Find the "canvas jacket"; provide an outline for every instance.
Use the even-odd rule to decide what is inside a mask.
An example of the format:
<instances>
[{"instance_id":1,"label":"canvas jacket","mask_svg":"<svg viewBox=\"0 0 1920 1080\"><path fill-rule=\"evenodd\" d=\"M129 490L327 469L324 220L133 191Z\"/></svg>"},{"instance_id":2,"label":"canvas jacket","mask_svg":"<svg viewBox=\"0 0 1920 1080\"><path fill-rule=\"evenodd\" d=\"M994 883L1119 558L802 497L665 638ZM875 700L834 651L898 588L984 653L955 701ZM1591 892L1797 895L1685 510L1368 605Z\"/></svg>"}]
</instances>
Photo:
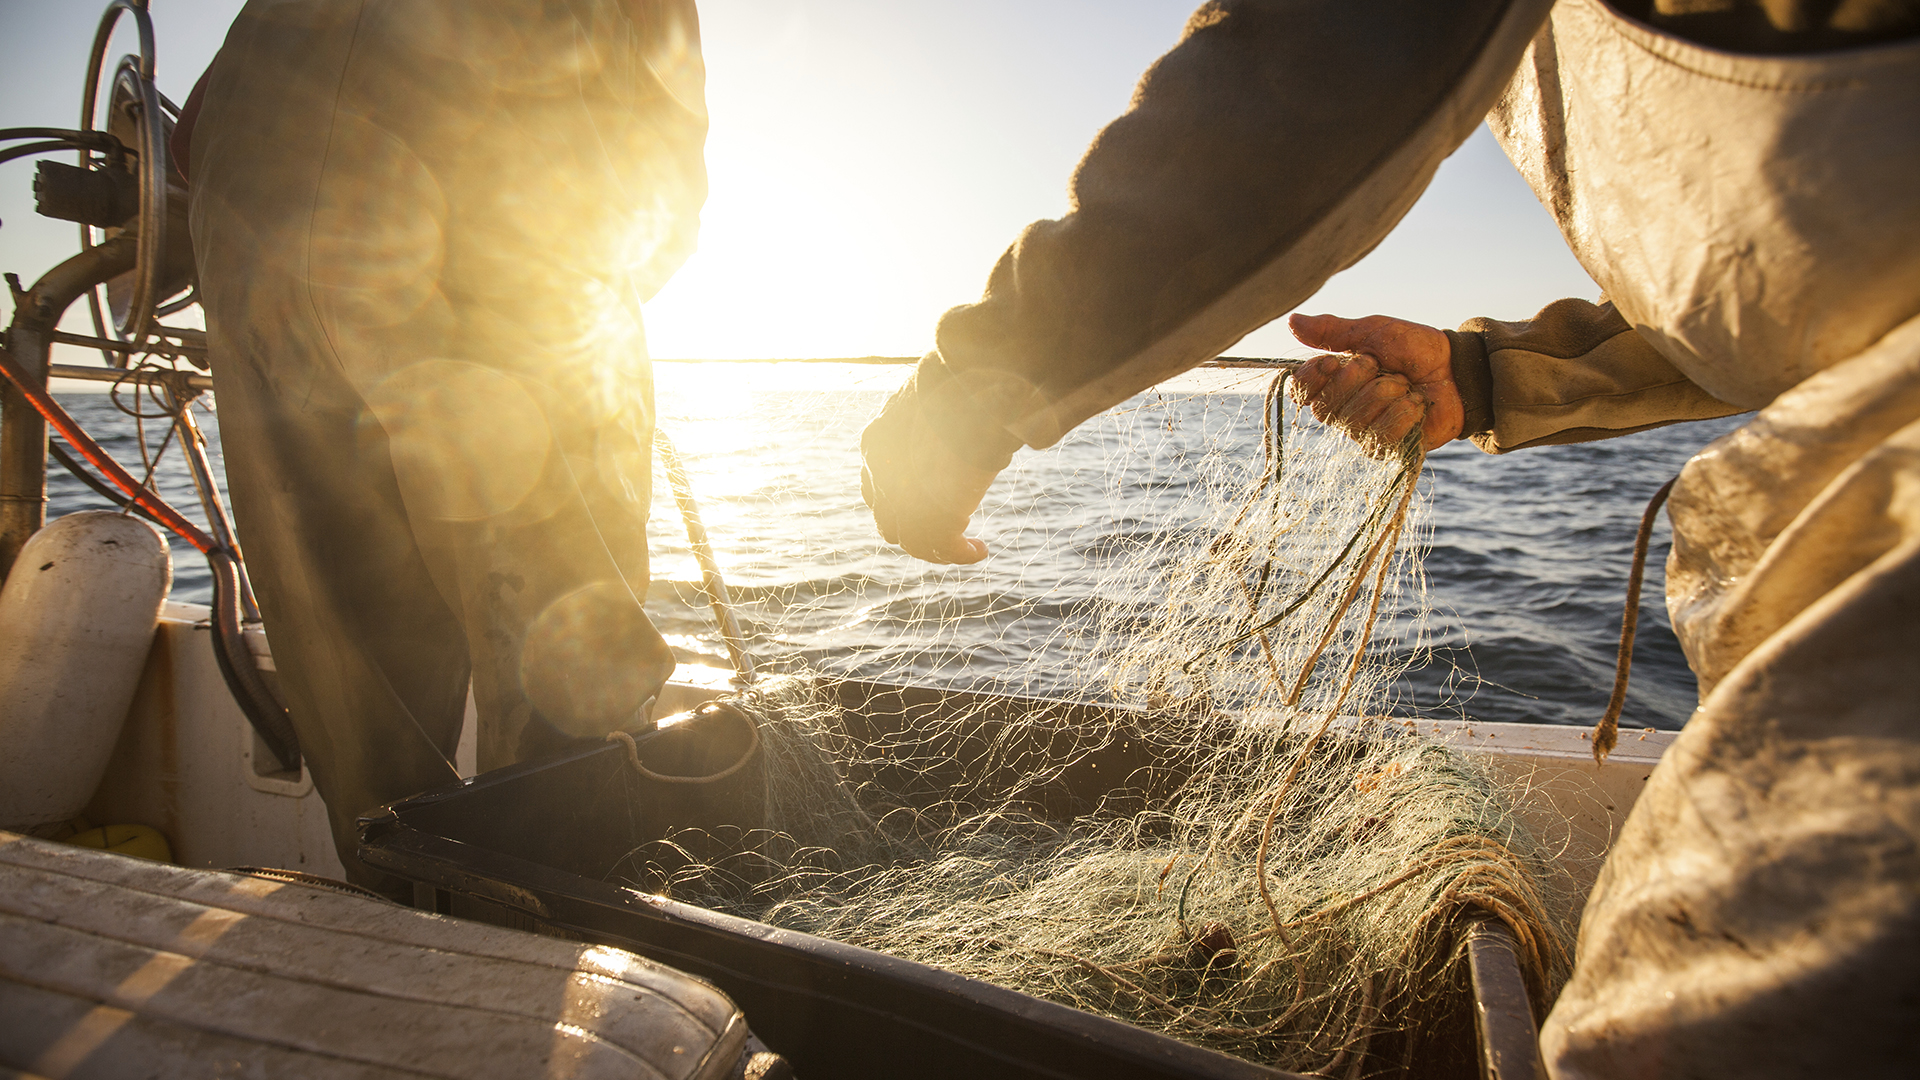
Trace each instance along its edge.
<instances>
[{"instance_id":1,"label":"canvas jacket","mask_svg":"<svg viewBox=\"0 0 1920 1080\"><path fill-rule=\"evenodd\" d=\"M982 301L948 313L910 391L931 430L977 466L999 468L1016 446L1046 447L1083 419L1215 353L1301 302L1390 231L1447 155L1484 116L1607 300L1558 302L1521 323L1476 319L1449 335L1470 438L1491 451L1594 438L1758 408L1754 420L1696 455L1674 485L1667 602L1702 698L1625 821L1583 913L1575 971L1542 1027L1542 1052L1555 1077L1904 1075L1920 1052L1911 1021L1920 986L1920 712L1910 674L1920 647L1920 184L1920 49L1912 5L1663 1L1628 14L1595 0L1454 4L1211 2L1142 82L1130 111L1098 137L1074 177L1072 213L1028 228L995 267Z\"/></svg>"}]
</instances>

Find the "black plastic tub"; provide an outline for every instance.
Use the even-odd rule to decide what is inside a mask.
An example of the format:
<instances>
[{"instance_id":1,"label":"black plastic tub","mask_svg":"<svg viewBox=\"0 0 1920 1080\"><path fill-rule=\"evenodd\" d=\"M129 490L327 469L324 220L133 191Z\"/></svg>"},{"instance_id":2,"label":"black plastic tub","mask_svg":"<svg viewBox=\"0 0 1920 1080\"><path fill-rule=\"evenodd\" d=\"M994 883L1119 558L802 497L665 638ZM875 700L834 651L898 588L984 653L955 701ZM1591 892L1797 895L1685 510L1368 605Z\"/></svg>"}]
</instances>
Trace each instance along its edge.
<instances>
[{"instance_id":1,"label":"black plastic tub","mask_svg":"<svg viewBox=\"0 0 1920 1080\"><path fill-rule=\"evenodd\" d=\"M1137 1027L909 961L647 894L620 883L613 872L636 846L658 839L670 826L755 826L760 776L750 768L705 784L651 783L632 768L624 745L605 743L504 769L394 803L362 820L362 861L415 882L441 911L496 920L528 919L585 941L630 949L717 984L745 1011L755 1032L806 1080L900 1076L922 1078L1277 1078L1295 1075L1200 1048ZM1005 776L1033 774L1034 757L1051 758L1073 743L1072 764L1026 795L1036 810L1055 820L1153 802L1178 786L1187 773L1180 762L1160 759L1141 740L1109 739L1094 748L1074 743L1100 708L1059 702L1027 701L848 681L835 684L852 736L892 755L854 782L877 785L908 803L952 799L957 792L997 789ZM665 775L705 776L720 772L753 743L716 713L637 739L641 760ZM936 746L912 738L925 712L967 708L976 725ZM1471 1020L1464 1035L1469 1063L1474 1039Z\"/></svg>"}]
</instances>

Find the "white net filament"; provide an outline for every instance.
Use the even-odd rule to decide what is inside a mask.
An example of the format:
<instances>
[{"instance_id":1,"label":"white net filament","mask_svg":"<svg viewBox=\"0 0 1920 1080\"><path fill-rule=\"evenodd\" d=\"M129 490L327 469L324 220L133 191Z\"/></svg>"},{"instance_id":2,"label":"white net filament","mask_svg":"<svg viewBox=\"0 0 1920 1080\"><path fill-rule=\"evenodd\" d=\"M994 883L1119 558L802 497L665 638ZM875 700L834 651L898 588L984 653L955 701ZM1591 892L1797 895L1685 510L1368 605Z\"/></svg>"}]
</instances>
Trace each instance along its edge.
<instances>
[{"instance_id":1,"label":"white net filament","mask_svg":"<svg viewBox=\"0 0 1920 1080\"><path fill-rule=\"evenodd\" d=\"M629 853L611 875L648 891L899 956L1106 1015L1264 1063L1331 1076L1388 1075L1471 1051L1471 999L1457 931L1469 911L1497 914L1514 930L1537 1003L1550 1001L1569 963L1564 890L1547 856L1479 765L1387 718L1394 676L1421 656L1422 457L1415 442L1372 456L1288 408L1277 380L1262 392L1138 398L1045 454L1024 455L981 518L997 554L976 570L924 568L880 548L856 500L811 484L808 462L736 491L697 474L746 630L774 671L740 701L760 726L765 822L754 830L687 823ZM939 706L849 704L836 676L957 690ZM758 406L759 438L779 441L783 424L819 423L819 398L770 396ZM688 652L713 656L713 635L685 621ZM688 403L675 434L704 423ZM707 468L739 452L737 444L708 452ZM1026 697L1087 704L1027 706Z\"/></svg>"}]
</instances>

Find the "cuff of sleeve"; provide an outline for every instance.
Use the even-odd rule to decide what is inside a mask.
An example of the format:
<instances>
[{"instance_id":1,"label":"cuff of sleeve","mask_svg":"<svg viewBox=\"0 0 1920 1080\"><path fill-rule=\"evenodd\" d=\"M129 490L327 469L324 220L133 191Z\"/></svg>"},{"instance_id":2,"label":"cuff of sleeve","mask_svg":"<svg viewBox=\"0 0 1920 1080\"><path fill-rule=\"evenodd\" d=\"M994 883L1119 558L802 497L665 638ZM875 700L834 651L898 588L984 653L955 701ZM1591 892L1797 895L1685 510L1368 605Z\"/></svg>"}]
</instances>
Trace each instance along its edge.
<instances>
[{"instance_id":1,"label":"cuff of sleeve","mask_svg":"<svg viewBox=\"0 0 1920 1080\"><path fill-rule=\"evenodd\" d=\"M1467 439L1490 432L1494 425L1492 401L1492 374L1484 336L1475 331L1445 331L1450 343L1452 377L1465 411L1465 420L1460 438Z\"/></svg>"},{"instance_id":2,"label":"cuff of sleeve","mask_svg":"<svg viewBox=\"0 0 1920 1080\"><path fill-rule=\"evenodd\" d=\"M1025 443L1000 424L961 383L943 361L937 350L927 354L917 365L910 384L922 420L956 456L970 464L998 472L1009 464L1015 451Z\"/></svg>"}]
</instances>

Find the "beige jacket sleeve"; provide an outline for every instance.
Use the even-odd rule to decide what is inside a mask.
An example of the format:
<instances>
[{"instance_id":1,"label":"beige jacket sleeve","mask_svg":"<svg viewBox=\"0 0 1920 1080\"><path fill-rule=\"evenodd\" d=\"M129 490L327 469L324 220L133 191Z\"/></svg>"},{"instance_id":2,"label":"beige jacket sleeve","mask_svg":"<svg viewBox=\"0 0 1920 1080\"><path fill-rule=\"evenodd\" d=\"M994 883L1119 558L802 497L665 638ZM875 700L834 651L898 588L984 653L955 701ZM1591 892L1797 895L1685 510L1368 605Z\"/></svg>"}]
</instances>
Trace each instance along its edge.
<instances>
[{"instance_id":1,"label":"beige jacket sleeve","mask_svg":"<svg viewBox=\"0 0 1920 1080\"><path fill-rule=\"evenodd\" d=\"M1492 454L1528 447L1597 440L1680 422L1716 418L1744 411L1713 397L1692 382L1626 322L1611 304L1565 299L1550 304L1530 320L1510 323L1477 317L1448 335L1452 344L1454 377L1467 412L1463 436Z\"/></svg>"},{"instance_id":2,"label":"beige jacket sleeve","mask_svg":"<svg viewBox=\"0 0 1920 1080\"><path fill-rule=\"evenodd\" d=\"M994 267L981 300L949 311L937 325L936 346L913 383L914 411L961 456L997 469L1011 446L1047 447L1086 419L1164 379L1217 355L1249 332L1289 311L1373 248L1413 205L1443 159L1471 134L1500 94L1551 5L1550 0L1455 0L1414 6L1390 0L1213 0L1196 11L1178 44L1145 74L1126 113L1100 132L1071 178L1069 214L1028 227Z\"/></svg>"}]
</instances>

